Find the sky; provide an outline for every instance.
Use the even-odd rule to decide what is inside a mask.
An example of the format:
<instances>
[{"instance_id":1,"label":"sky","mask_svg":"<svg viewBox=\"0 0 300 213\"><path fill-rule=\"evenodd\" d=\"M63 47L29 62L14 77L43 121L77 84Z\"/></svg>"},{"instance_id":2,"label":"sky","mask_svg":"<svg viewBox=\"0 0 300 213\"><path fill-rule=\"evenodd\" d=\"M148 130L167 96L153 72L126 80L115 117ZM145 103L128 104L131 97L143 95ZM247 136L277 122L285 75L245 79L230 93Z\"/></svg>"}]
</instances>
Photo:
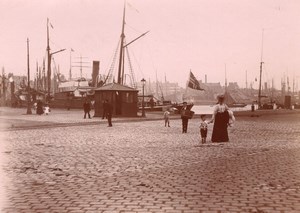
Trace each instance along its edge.
<instances>
[{"instance_id":1,"label":"sky","mask_svg":"<svg viewBox=\"0 0 300 213\"><path fill-rule=\"evenodd\" d=\"M60 72L68 77L71 63L73 77L80 77L80 60L88 67L83 67L83 77L91 78L92 60L100 61L100 74L106 74L113 63L113 57L120 39L124 4L126 7L126 17L125 34L127 43L147 31L151 32L128 46L136 82L144 78L148 81L165 80L172 82L178 82L180 86L185 86L191 70L198 80L204 81L206 74L208 82L219 82L224 85L226 75L228 82L238 82L240 87L246 87L246 78L249 86L252 82L254 88L258 88L258 82L254 80L259 78L260 64L263 60L262 82L267 81L270 85L273 79L275 87L279 89L282 78L289 78L291 85L294 78L296 86L300 79L300 1L294 0L144 0L106 0L0 0L0 66L4 68L6 73L12 72L16 75L27 75L27 37L29 41L30 67L31 76L36 71L36 62L41 66L43 59L46 55L47 39L46 35L47 17L54 28L49 28L51 53L65 48L67 50L53 55L55 65L59 66Z\"/></svg>"}]
</instances>

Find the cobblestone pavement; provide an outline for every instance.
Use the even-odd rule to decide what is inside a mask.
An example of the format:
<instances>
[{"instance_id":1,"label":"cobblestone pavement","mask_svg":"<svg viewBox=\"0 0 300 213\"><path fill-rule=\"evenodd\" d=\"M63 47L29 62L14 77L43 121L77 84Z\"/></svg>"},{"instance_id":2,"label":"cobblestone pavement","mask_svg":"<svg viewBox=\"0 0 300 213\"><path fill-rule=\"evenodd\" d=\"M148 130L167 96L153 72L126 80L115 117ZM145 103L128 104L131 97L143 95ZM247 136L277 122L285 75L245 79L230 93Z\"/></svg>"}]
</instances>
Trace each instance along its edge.
<instances>
[{"instance_id":1,"label":"cobblestone pavement","mask_svg":"<svg viewBox=\"0 0 300 213\"><path fill-rule=\"evenodd\" d=\"M32 114L28 115L26 113L26 109L22 108L18 108L0 107L0 131L9 129L11 130L15 130L33 128L43 128L57 126L76 126L97 124L102 123L106 124L108 120L97 117L93 117L94 113L94 109L91 112L92 119L83 119L83 110L75 109L70 110L58 109L52 109L50 115L37 115L33 109ZM147 116L143 119L140 112L137 117L128 118L124 117L113 117L113 122L125 122L132 121L151 120L155 120L162 119L163 115L163 112L147 112ZM172 114L170 118L179 118L179 115Z\"/></svg>"},{"instance_id":2,"label":"cobblestone pavement","mask_svg":"<svg viewBox=\"0 0 300 213\"><path fill-rule=\"evenodd\" d=\"M187 134L181 134L181 120L171 120L171 128L164 127L163 121L116 123L111 129L104 124L54 128L48 129L33 129L1 132L3 138L1 154L5 159L2 165L6 179L5 183L6 197L2 212L29 212L129 212L250 212L265 213L300 212L300 114L284 115L238 118L235 126L229 129L230 143L199 145L199 119L191 119ZM209 139L212 131L212 125L209 125Z\"/></svg>"}]
</instances>

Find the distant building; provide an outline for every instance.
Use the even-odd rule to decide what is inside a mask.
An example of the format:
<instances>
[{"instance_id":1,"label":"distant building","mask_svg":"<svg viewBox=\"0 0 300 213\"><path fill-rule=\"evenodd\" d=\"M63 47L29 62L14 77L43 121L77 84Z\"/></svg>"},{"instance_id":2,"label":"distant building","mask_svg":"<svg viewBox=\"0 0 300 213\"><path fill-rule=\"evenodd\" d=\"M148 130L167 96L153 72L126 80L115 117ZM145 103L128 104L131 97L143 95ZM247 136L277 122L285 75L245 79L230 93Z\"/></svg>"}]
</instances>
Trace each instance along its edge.
<instances>
[{"instance_id":1,"label":"distant building","mask_svg":"<svg viewBox=\"0 0 300 213\"><path fill-rule=\"evenodd\" d=\"M229 83L227 87L228 90L236 90L240 89L237 82L229 82Z\"/></svg>"}]
</instances>

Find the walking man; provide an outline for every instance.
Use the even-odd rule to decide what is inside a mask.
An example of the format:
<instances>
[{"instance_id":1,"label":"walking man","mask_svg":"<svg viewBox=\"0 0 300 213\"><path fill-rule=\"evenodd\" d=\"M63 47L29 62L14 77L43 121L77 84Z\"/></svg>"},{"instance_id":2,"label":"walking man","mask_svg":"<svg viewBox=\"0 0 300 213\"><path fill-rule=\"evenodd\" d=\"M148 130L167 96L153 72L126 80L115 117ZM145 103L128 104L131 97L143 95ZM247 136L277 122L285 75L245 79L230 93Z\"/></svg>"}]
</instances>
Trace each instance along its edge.
<instances>
[{"instance_id":1,"label":"walking man","mask_svg":"<svg viewBox=\"0 0 300 213\"><path fill-rule=\"evenodd\" d=\"M108 120L108 127L112 127L112 117L113 107L111 103L109 103L107 99L106 99L103 105L103 114Z\"/></svg>"},{"instance_id":2,"label":"walking man","mask_svg":"<svg viewBox=\"0 0 300 213\"><path fill-rule=\"evenodd\" d=\"M86 99L83 105L84 111L84 119L86 119L86 114L88 114L89 119L91 119L90 112L91 109L90 102L87 100Z\"/></svg>"}]
</instances>

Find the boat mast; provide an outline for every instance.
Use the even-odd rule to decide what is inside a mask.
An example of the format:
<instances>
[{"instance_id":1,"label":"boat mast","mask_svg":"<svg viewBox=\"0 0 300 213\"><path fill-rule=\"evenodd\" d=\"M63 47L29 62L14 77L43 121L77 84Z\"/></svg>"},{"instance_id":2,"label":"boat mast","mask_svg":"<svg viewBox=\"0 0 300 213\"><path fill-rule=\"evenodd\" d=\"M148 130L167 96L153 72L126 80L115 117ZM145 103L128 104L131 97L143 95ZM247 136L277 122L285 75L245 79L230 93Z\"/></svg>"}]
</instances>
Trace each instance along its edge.
<instances>
[{"instance_id":1,"label":"boat mast","mask_svg":"<svg viewBox=\"0 0 300 213\"><path fill-rule=\"evenodd\" d=\"M49 38L49 20L47 17L47 77L48 98L50 98L50 94L51 82L51 57L50 53Z\"/></svg>"},{"instance_id":2,"label":"boat mast","mask_svg":"<svg viewBox=\"0 0 300 213\"><path fill-rule=\"evenodd\" d=\"M30 105L31 100L30 87L30 69L29 54L29 40L27 37L27 76L28 74L27 78L28 76L27 83L27 113L25 114L32 114L31 107L31 103Z\"/></svg>"},{"instance_id":3,"label":"boat mast","mask_svg":"<svg viewBox=\"0 0 300 213\"><path fill-rule=\"evenodd\" d=\"M258 97L258 108L261 108L261 86L262 70L262 65L264 62L262 61L263 53L263 43L264 29L262 31L262 42L261 55L260 70L259 86Z\"/></svg>"},{"instance_id":4,"label":"boat mast","mask_svg":"<svg viewBox=\"0 0 300 213\"><path fill-rule=\"evenodd\" d=\"M225 94L227 91L227 76L226 63L225 64Z\"/></svg>"},{"instance_id":5,"label":"boat mast","mask_svg":"<svg viewBox=\"0 0 300 213\"><path fill-rule=\"evenodd\" d=\"M125 36L124 32L125 20L125 3L124 6L123 16L122 29L121 36L120 53L119 60L118 75L118 79L117 83L120 84L124 83L123 82L122 68L123 60L123 49Z\"/></svg>"},{"instance_id":6,"label":"boat mast","mask_svg":"<svg viewBox=\"0 0 300 213\"><path fill-rule=\"evenodd\" d=\"M248 85L247 74L247 69L246 72L246 85L245 83L246 89L248 89Z\"/></svg>"}]
</instances>

